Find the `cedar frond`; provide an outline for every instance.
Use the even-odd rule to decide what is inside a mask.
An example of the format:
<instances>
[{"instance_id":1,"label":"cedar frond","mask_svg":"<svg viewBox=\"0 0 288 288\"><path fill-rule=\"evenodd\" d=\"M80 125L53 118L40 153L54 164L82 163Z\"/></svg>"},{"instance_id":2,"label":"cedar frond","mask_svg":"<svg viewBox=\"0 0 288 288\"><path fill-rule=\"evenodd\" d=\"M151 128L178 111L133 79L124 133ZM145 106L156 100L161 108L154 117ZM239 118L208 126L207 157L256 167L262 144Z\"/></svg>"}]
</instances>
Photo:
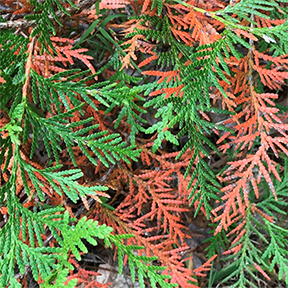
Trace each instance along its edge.
<instances>
[{"instance_id":1,"label":"cedar frond","mask_svg":"<svg viewBox=\"0 0 288 288\"><path fill-rule=\"evenodd\" d=\"M101 0L99 7L101 9L114 9L125 8L125 6L130 4L130 0Z\"/></svg>"}]
</instances>

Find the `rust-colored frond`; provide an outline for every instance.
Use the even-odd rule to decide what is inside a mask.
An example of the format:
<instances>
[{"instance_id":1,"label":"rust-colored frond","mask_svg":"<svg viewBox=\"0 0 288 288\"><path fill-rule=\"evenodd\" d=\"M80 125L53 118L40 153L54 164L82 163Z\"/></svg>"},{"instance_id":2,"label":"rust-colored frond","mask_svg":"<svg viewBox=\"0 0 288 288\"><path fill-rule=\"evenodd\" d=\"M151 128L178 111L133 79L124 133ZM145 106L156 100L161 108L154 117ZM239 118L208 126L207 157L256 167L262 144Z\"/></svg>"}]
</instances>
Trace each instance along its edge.
<instances>
[{"instance_id":1,"label":"rust-colored frond","mask_svg":"<svg viewBox=\"0 0 288 288\"><path fill-rule=\"evenodd\" d=\"M271 280L271 279L258 264L255 263L253 264L257 271L259 271L267 280Z\"/></svg>"},{"instance_id":2,"label":"rust-colored frond","mask_svg":"<svg viewBox=\"0 0 288 288\"><path fill-rule=\"evenodd\" d=\"M53 74L65 71L68 69L60 67L57 64L61 63L66 68L68 64L72 65L75 63L75 59L79 60L85 64L87 68L91 70L91 73L97 73L90 61L94 58L91 56L83 54L88 50L84 48L78 49L73 49L73 45L74 41L67 38L51 37L51 41L54 47L57 54L55 56L51 48L50 54L46 53L44 55L40 55L41 47L39 43L36 43L36 46L34 50L33 61L33 68L41 75L45 77L51 77Z\"/></svg>"},{"instance_id":3,"label":"rust-colored frond","mask_svg":"<svg viewBox=\"0 0 288 288\"><path fill-rule=\"evenodd\" d=\"M136 0L70 0L64 1L0 0L0 204L0 287L27 287L32 283L45 286L108 287L119 283L100 283L101 265L107 263L141 287L194 288L219 285L223 282L230 287L254 287L257 283L271 288L276 282L284 287L288 282L288 231L283 220L287 210L288 131L287 86L288 75L287 8L287 0Z\"/></svg>"},{"instance_id":4,"label":"rust-colored frond","mask_svg":"<svg viewBox=\"0 0 288 288\"><path fill-rule=\"evenodd\" d=\"M210 263L214 261L213 260L218 256L216 255L213 256L201 266L198 268L194 270L195 275L200 276L204 276L206 275L202 272L205 272L210 271L212 264Z\"/></svg>"},{"instance_id":5,"label":"rust-colored frond","mask_svg":"<svg viewBox=\"0 0 288 288\"><path fill-rule=\"evenodd\" d=\"M130 4L131 1L129 0L101 0L99 7L101 9L114 9L125 8L126 5Z\"/></svg>"},{"instance_id":6,"label":"rust-colored frond","mask_svg":"<svg viewBox=\"0 0 288 288\"><path fill-rule=\"evenodd\" d=\"M158 56L157 55L153 55L149 57L142 61L138 66L140 68L146 65L147 65L154 60L158 59Z\"/></svg>"}]
</instances>

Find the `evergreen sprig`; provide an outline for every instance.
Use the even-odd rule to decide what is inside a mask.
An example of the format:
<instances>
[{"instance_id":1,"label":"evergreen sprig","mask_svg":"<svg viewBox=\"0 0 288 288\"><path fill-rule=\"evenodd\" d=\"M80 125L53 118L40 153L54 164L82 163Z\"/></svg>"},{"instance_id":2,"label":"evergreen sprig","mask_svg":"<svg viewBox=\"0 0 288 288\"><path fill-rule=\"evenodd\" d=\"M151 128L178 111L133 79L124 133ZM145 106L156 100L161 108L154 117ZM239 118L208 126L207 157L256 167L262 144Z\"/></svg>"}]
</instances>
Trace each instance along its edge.
<instances>
[{"instance_id":1,"label":"evergreen sprig","mask_svg":"<svg viewBox=\"0 0 288 288\"><path fill-rule=\"evenodd\" d=\"M227 282L232 287L254 287L260 279L270 280L270 276L278 270L278 279L288 283L288 230L282 220L287 210L287 142L287 116L280 115L288 110L275 102L282 85L287 85L287 0L269 0L213 1L204 9L207 1L158 0L137 2L127 0L119 1L66 1L55 0L43 1L20 1L22 15L15 11L14 1L6 1L4 7L13 6L0 20L0 173L1 180L0 195L0 287L22 287L15 275L31 273L35 281L42 282L41 287L76 287L78 280L69 276L88 249L88 245L115 248L120 275L127 259L132 281L138 281L141 288L146 286L144 279L148 279L152 287L196 287L192 282L210 267L215 253L228 264L220 271L210 270L209 288L218 281ZM192 271L184 258L187 248L182 245L187 236L179 214L186 211L185 201L193 206L195 217L200 211L213 222L207 250L208 262ZM211 161L224 156L223 150L229 160L220 172L210 167ZM89 210L89 217L83 216L80 208L73 218L74 207L79 204ZM42 145L48 159L42 163L37 156ZM112 217L103 214L103 207L109 207ZM108 9L119 9L127 14L111 13ZM82 61L90 70L74 67L82 67L78 60ZM92 179L86 178L87 169L92 171ZM214 121L219 115L224 117L224 121ZM100 220L109 226L95 221L96 213ZM61 204L55 207L51 205L53 201ZM13 21L15 15L22 19ZM81 7L90 8L82 12ZM173 276L165 275L168 270Z\"/></svg>"}]
</instances>

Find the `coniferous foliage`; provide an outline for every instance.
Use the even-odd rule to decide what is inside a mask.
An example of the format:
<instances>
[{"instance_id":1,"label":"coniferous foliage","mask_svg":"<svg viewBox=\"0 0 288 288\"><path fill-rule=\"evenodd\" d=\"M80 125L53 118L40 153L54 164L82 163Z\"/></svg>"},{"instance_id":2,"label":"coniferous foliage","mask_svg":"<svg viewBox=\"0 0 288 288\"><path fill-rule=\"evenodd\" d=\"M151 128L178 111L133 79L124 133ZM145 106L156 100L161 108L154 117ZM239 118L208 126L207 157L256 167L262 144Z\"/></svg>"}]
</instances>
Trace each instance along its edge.
<instances>
[{"instance_id":1,"label":"coniferous foliage","mask_svg":"<svg viewBox=\"0 0 288 288\"><path fill-rule=\"evenodd\" d=\"M258 287L259 280L270 288L277 281L288 284L288 229L286 223L287 206L288 160L287 106L281 98L287 99L288 60L287 19L287 0L190 0L116 0L18 1L2 0L0 4L0 173L0 287L26 287L31 278L42 287L110 287L109 283L102 284L97 281L98 271L83 267L82 257L92 249L113 250L115 263L120 274L127 269L132 281L138 281L141 287L214 287L220 283L234 287ZM196 224L200 216L204 216L209 224L209 235L200 247L205 258L199 266L193 259L196 249L188 240L195 235L189 230L187 219Z\"/></svg>"}]
</instances>

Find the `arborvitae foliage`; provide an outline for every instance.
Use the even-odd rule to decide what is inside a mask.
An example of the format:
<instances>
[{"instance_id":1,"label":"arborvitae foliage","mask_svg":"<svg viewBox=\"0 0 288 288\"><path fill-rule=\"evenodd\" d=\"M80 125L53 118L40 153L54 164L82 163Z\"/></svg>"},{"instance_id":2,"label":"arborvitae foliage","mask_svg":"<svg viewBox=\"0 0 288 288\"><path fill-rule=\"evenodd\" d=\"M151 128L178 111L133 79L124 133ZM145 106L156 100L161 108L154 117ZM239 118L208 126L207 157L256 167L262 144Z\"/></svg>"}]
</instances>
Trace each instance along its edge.
<instances>
[{"instance_id":1,"label":"arborvitae foliage","mask_svg":"<svg viewBox=\"0 0 288 288\"><path fill-rule=\"evenodd\" d=\"M259 287L259 283L272 287L277 279L288 285L288 229L286 223L288 187L288 139L287 108L281 98L286 98L286 81L288 77L287 0L183 0L112 0L22 1L1 0L0 5L0 163L1 167L0 208L0 287L26 287L32 278L43 287L78 287L81 283L87 287L109 287L95 279L99 272L81 267L81 259L94 245L105 250L113 249L120 275L127 264L132 282L137 280L142 287L216 287L220 282L231 287ZM211 237L206 239L205 258L202 265L193 265L193 249L187 240L192 234L185 219L196 222L199 215L204 215L210 223Z\"/></svg>"}]
</instances>

